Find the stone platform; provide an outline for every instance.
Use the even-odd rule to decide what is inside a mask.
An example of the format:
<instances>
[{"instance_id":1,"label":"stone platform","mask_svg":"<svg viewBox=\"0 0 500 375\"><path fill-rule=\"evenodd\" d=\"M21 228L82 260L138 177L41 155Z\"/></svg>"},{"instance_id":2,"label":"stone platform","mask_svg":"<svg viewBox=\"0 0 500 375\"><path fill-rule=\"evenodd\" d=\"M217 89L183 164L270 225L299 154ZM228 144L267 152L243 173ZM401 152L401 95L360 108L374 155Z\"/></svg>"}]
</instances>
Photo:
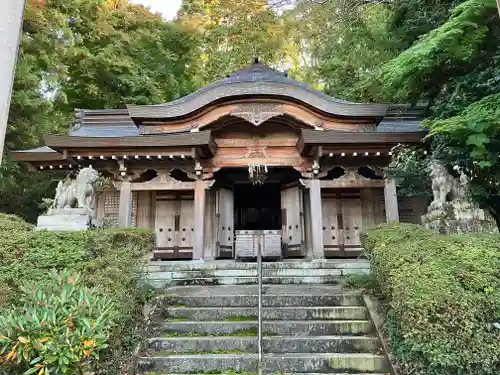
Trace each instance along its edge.
<instances>
[{"instance_id":1,"label":"stone platform","mask_svg":"<svg viewBox=\"0 0 500 375\"><path fill-rule=\"evenodd\" d=\"M61 209L51 209L47 214L39 216L37 222L36 230L63 231L71 231L86 230L92 227L93 224L92 213L89 209L83 208L65 208Z\"/></svg>"},{"instance_id":2,"label":"stone platform","mask_svg":"<svg viewBox=\"0 0 500 375\"><path fill-rule=\"evenodd\" d=\"M232 260L217 260L215 261L181 261L177 262L151 261L148 267L148 277L152 285L158 288L162 288L166 286L185 285L241 285L257 283L257 264L249 262L240 262ZM263 262L263 284L342 284L342 277L351 274L370 273L370 265L366 259L339 260L332 259L315 261L299 260L291 260L276 262Z\"/></svg>"}]
</instances>

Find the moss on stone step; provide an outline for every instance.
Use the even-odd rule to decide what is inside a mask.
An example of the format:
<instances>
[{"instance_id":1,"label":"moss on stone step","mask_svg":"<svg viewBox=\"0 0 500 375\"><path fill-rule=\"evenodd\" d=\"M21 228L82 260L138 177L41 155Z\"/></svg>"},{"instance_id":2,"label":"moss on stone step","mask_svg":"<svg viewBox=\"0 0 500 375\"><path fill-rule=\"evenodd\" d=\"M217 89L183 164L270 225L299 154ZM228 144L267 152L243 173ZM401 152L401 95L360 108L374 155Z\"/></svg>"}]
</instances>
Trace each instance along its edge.
<instances>
[{"instance_id":1,"label":"moss on stone step","mask_svg":"<svg viewBox=\"0 0 500 375\"><path fill-rule=\"evenodd\" d=\"M236 316L229 316L223 319L223 321L231 322L248 321L258 321L258 317L253 315L245 316L240 316L234 315Z\"/></svg>"},{"instance_id":2,"label":"moss on stone step","mask_svg":"<svg viewBox=\"0 0 500 375\"><path fill-rule=\"evenodd\" d=\"M222 374L227 375L255 375L258 373L254 372L243 371L239 371L232 369L228 369L226 370L222 370L196 371L184 372L184 374L188 374L207 375L218 375ZM147 373L143 375L161 375L157 373L156 373ZM164 372L161 374L167 375L170 374Z\"/></svg>"},{"instance_id":3,"label":"moss on stone step","mask_svg":"<svg viewBox=\"0 0 500 375\"><path fill-rule=\"evenodd\" d=\"M163 351L155 352L153 356L162 357L174 356L187 355L185 356L194 355L220 355L229 354L242 355L250 353L237 349L218 349L208 352L201 351L181 352ZM253 352L249 354L254 354Z\"/></svg>"},{"instance_id":4,"label":"moss on stone step","mask_svg":"<svg viewBox=\"0 0 500 375\"><path fill-rule=\"evenodd\" d=\"M219 336L243 336L241 337L250 336L257 336L258 332L257 327L251 327L253 328L235 330L229 333L209 332L191 332L172 330L165 330L159 338L178 337L196 337Z\"/></svg>"}]
</instances>

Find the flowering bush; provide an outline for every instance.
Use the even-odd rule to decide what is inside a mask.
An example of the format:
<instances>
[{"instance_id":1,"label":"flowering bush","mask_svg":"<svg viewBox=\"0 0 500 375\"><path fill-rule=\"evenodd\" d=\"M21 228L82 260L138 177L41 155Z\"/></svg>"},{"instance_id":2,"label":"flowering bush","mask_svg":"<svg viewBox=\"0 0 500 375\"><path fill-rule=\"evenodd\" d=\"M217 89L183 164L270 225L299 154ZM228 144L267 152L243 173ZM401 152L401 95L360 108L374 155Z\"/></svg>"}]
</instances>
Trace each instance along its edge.
<instances>
[{"instance_id":1,"label":"flowering bush","mask_svg":"<svg viewBox=\"0 0 500 375\"><path fill-rule=\"evenodd\" d=\"M10 369L15 373L44 375L53 374L83 374L92 360L98 358L99 351L105 349L113 326L114 306L109 298L101 295L94 289L89 289L81 284L79 274L71 275L67 270L59 273L53 272L47 285L25 283L23 287L22 305L0 316L0 365Z\"/></svg>"},{"instance_id":2,"label":"flowering bush","mask_svg":"<svg viewBox=\"0 0 500 375\"><path fill-rule=\"evenodd\" d=\"M146 229L104 229L70 232L33 231L32 226L16 216L0 214L0 316L24 315L25 284L34 285L46 292L53 284L52 278L47 276L54 270L60 271L68 270L71 275L81 275L78 283L99 295L108 297L113 303L113 324L108 343L109 347L100 351L99 360L95 357L86 360L96 375L114 375L131 366L134 348L141 338L142 306L152 294L147 284L143 270L146 263L148 253L152 251L156 243L154 233ZM0 375L20 375L29 368L23 370L19 367L12 371L10 366L0 365ZM0 350L9 343L0 341ZM11 312L14 307L18 314ZM7 337L11 336L0 333Z\"/></svg>"}]
</instances>

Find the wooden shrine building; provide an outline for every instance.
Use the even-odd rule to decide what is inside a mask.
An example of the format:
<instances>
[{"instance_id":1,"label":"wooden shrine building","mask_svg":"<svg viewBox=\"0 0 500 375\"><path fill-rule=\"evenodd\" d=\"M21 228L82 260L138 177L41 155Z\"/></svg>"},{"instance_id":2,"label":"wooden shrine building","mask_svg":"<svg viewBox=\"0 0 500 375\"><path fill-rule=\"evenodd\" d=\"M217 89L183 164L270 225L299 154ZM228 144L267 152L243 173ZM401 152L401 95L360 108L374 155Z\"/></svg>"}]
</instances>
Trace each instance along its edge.
<instances>
[{"instance_id":1,"label":"wooden shrine building","mask_svg":"<svg viewBox=\"0 0 500 375\"><path fill-rule=\"evenodd\" d=\"M282 257L315 259L358 256L361 249L359 234L364 229L384 221L417 221L427 206L408 198L398 198L395 182L384 178L381 169L389 163L392 148L398 144L420 143L424 133L419 129L421 112L401 106L351 103L328 96L255 60L253 64L180 99L157 105L127 105L127 109L76 110L76 119L68 135L46 135L44 148L14 152L16 159L25 161L38 170L73 169L90 165L107 176L110 183L101 187L97 199L96 214L101 221L115 221L121 227L149 227L157 233L156 259L214 259L234 257L235 231L269 230L281 234Z\"/></svg>"}]
</instances>

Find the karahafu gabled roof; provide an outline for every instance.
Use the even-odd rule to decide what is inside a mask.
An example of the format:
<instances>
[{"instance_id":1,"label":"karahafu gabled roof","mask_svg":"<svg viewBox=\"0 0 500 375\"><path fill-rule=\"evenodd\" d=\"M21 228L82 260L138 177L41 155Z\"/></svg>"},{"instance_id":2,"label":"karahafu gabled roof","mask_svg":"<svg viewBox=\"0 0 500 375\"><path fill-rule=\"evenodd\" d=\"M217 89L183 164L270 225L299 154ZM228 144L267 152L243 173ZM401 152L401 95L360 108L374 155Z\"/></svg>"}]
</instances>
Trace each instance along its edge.
<instances>
[{"instance_id":1,"label":"karahafu gabled roof","mask_svg":"<svg viewBox=\"0 0 500 375\"><path fill-rule=\"evenodd\" d=\"M186 116L209 105L236 98L247 97L273 97L284 98L302 103L324 113L335 116L382 118L387 113L388 105L384 104L376 104L354 103L332 97L305 84L291 78L285 73L272 68L255 59L253 63L247 67L230 74L226 78L213 82L186 96L170 102L154 105L128 105L129 114L136 123L141 123L142 120L165 120Z\"/></svg>"}]
</instances>

